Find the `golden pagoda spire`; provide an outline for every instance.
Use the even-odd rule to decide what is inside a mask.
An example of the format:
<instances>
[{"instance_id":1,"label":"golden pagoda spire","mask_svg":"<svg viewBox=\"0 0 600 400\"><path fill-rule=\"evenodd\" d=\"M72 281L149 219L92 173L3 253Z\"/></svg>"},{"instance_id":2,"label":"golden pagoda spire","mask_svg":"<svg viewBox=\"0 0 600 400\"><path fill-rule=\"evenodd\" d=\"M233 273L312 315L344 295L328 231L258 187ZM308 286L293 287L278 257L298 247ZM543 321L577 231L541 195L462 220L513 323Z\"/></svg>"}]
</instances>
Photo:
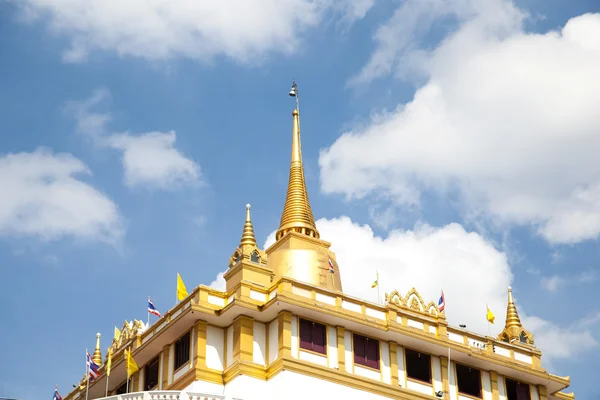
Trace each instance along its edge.
<instances>
[{"instance_id":1,"label":"golden pagoda spire","mask_svg":"<svg viewBox=\"0 0 600 400\"><path fill-rule=\"evenodd\" d=\"M298 88L294 81L290 95L296 97L296 108L292 113L293 117L292 150L289 179L286 199L280 223L280 226L276 234L276 239L278 240L291 230L318 239L320 236L315 224L314 217L310 205L307 192L302 160L300 130L298 99Z\"/></svg>"},{"instance_id":2,"label":"golden pagoda spire","mask_svg":"<svg viewBox=\"0 0 600 400\"><path fill-rule=\"evenodd\" d=\"M103 365L102 364L102 355L100 347L100 340L101 334L97 332L96 338L97 336L96 343L96 347L92 358L95 364L99 366Z\"/></svg>"},{"instance_id":3,"label":"golden pagoda spire","mask_svg":"<svg viewBox=\"0 0 600 400\"><path fill-rule=\"evenodd\" d=\"M508 290L508 302L506 319L505 328L512 328L514 327L519 328L523 328L514 302L512 293L512 289L509 285Z\"/></svg>"},{"instance_id":4,"label":"golden pagoda spire","mask_svg":"<svg viewBox=\"0 0 600 400\"><path fill-rule=\"evenodd\" d=\"M512 289L509 285L508 290L508 302L506 318L505 327L501 334L497 337L506 342L534 345L533 335L524 329L519 317L512 293Z\"/></svg>"},{"instance_id":5,"label":"golden pagoda spire","mask_svg":"<svg viewBox=\"0 0 600 400\"><path fill-rule=\"evenodd\" d=\"M247 246L256 247L257 245L253 227L251 220L250 211L251 205L247 203L246 208L246 218L244 226L241 240L240 244L240 248Z\"/></svg>"}]
</instances>

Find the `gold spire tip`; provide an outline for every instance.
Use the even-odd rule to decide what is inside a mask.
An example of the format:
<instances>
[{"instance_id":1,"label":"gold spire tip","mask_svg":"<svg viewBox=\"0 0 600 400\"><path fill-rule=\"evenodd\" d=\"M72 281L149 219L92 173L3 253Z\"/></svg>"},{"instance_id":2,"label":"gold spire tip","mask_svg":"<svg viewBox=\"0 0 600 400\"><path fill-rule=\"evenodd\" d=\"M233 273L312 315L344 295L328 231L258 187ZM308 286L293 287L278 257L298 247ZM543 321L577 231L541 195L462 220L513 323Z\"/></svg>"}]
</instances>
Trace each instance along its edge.
<instances>
[{"instance_id":1,"label":"gold spire tip","mask_svg":"<svg viewBox=\"0 0 600 400\"><path fill-rule=\"evenodd\" d=\"M253 226L251 221L250 208L251 208L250 204L246 204L246 217L240 244L240 247L247 246L256 246L256 241Z\"/></svg>"},{"instance_id":2,"label":"gold spire tip","mask_svg":"<svg viewBox=\"0 0 600 400\"><path fill-rule=\"evenodd\" d=\"M94 353L92 358L94 362L95 363L99 366L103 365L102 364L102 355L100 347L100 340L101 334L97 332L96 337L96 345Z\"/></svg>"}]
</instances>

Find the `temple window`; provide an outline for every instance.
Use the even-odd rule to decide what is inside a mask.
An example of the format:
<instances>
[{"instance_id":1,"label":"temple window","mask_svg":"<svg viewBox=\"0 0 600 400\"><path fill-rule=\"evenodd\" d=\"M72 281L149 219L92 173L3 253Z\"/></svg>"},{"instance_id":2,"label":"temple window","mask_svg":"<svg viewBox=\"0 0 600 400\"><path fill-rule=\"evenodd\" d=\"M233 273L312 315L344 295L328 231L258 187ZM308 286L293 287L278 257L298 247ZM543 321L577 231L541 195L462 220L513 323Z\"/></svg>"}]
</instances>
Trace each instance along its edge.
<instances>
[{"instance_id":1,"label":"temple window","mask_svg":"<svg viewBox=\"0 0 600 400\"><path fill-rule=\"evenodd\" d=\"M253 251L251 255L251 261L257 263L261 262L260 261L260 258L258 253L257 251Z\"/></svg>"},{"instance_id":2,"label":"temple window","mask_svg":"<svg viewBox=\"0 0 600 400\"><path fill-rule=\"evenodd\" d=\"M158 386L159 376L159 357L155 357L155 358L145 365L145 369L144 390L152 390Z\"/></svg>"},{"instance_id":3,"label":"temple window","mask_svg":"<svg viewBox=\"0 0 600 400\"><path fill-rule=\"evenodd\" d=\"M505 378L506 396L507 400L531 400L530 389L528 384L517 381L507 378Z\"/></svg>"},{"instance_id":4,"label":"temple window","mask_svg":"<svg viewBox=\"0 0 600 400\"><path fill-rule=\"evenodd\" d=\"M175 346L174 353L175 353L174 360L174 370L176 370L188 362L190 358L190 331L180 338L175 342Z\"/></svg>"},{"instance_id":5,"label":"temple window","mask_svg":"<svg viewBox=\"0 0 600 400\"><path fill-rule=\"evenodd\" d=\"M376 369L379 369L380 357L379 344L378 340L366 337L358 334L353 334L354 348L354 363Z\"/></svg>"},{"instance_id":6,"label":"temple window","mask_svg":"<svg viewBox=\"0 0 600 400\"><path fill-rule=\"evenodd\" d=\"M300 348L322 354L326 354L326 326L315 322L302 319L300 319Z\"/></svg>"},{"instance_id":7,"label":"temple window","mask_svg":"<svg viewBox=\"0 0 600 400\"><path fill-rule=\"evenodd\" d=\"M525 333L523 332L521 332L520 335L520 342L523 343L527 343L527 337Z\"/></svg>"},{"instance_id":8,"label":"temple window","mask_svg":"<svg viewBox=\"0 0 600 400\"><path fill-rule=\"evenodd\" d=\"M407 373L407 377L413 379L428 383L431 383L431 361L430 356L431 355L408 349L405 349L406 367Z\"/></svg>"},{"instance_id":9,"label":"temple window","mask_svg":"<svg viewBox=\"0 0 600 400\"><path fill-rule=\"evenodd\" d=\"M115 392L116 395L122 394L126 394L127 392L127 381L125 381L122 385L117 388ZM132 381L130 377L129 382L129 389L132 389Z\"/></svg>"},{"instance_id":10,"label":"temple window","mask_svg":"<svg viewBox=\"0 0 600 400\"><path fill-rule=\"evenodd\" d=\"M458 388L459 393L481 398L482 396L482 388L481 375L480 370L470 367L459 364L456 364L456 372Z\"/></svg>"}]
</instances>

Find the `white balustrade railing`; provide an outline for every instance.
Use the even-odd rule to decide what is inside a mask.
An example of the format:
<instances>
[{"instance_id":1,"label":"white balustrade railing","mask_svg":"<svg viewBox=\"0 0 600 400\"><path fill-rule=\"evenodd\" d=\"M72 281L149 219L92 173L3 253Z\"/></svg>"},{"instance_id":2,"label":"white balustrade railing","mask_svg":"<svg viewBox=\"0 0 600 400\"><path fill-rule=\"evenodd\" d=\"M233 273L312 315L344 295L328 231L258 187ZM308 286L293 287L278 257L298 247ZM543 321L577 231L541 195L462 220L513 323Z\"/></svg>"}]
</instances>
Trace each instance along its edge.
<instances>
[{"instance_id":1,"label":"white balustrade railing","mask_svg":"<svg viewBox=\"0 0 600 400\"><path fill-rule=\"evenodd\" d=\"M102 398L96 400L225 400L225 396L189 392L168 390L163 391L159 390L157 391L151 391L130 393Z\"/></svg>"}]
</instances>

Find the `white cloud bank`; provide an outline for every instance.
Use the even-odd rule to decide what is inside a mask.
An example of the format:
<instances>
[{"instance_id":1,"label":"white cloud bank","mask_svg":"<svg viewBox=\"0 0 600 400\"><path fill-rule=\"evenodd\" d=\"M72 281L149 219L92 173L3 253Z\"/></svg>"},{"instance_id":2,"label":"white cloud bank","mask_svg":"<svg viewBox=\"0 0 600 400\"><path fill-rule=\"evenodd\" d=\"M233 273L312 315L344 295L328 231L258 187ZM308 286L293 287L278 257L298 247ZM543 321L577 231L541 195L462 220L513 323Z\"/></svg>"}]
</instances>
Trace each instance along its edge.
<instances>
[{"instance_id":1,"label":"white cloud bank","mask_svg":"<svg viewBox=\"0 0 600 400\"><path fill-rule=\"evenodd\" d=\"M75 117L78 131L88 136L98 147L108 147L121 151L125 185L131 188L138 187L147 187L161 189L170 189L185 186L196 186L202 184L200 166L175 148L176 136L175 131L163 132L148 132L139 134L121 133L108 133L107 125L111 120L110 113L93 112L93 108L106 101L111 96L107 90L100 89L93 92L89 98L82 101L68 103L66 110Z\"/></svg>"},{"instance_id":2,"label":"white cloud bank","mask_svg":"<svg viewBox=\"0 0 600 400\"><path fill-rule=\"evenodd\" d=\"M91 172L85 164L70 154L55 154L49 149L40 148L31 153L16 153L0 156L0 185L2 192L0 199L0 235L23 236L32 236L47 240L52 240L70 236L86 240L96 240L114 244L121 238L124 232L117 206L105 195L77 176L91 175Z\"/></svg>"},{"instance_id":3,"label":"white cloud bank","mask_svg":"<svg viewBox=\"0 0 600 400\"><path fill-rule=\"evenodd\" d=\"M122 56L131 56L154 60L159 60L180 56L206 61L220 55L242 62L254 62L273 52L289 54L298 48L302 32L319 24L327 15L336 16L346 23L362 18L375 2L373 0L246 0L233 2L217 0L187 1L157 0L88 0L83 2L60 0L27 0L17 3L23 10L29 20L41 17L47 18L51 31L70 38L70 48L62 54L65 61L78 62L85 60L90 52L96 50L113 51Z\"/></svg>"},{"instance_id":4,"label":"white cloud bank","mask_svg":"<svg viewBox=\"0 0 600 400\"><path fill-rule=\"evenodd\" d=\"M426 301L438 301L442 288L445 294L447 318L452 325L466 324L469 330L487 334L488 328L485 316L486 302L496 315L496 322L492 327L492 335L497 335L504 325L507 302L507 287L511 284L512 274L506 255L498 250L477 233L467 232L459 224L451 224L441 228L435 228L425 225L417 227L412 231L393 231L385 238L375 236L370 226L355 224L347 216L335 219L321 219L316 222L322 238L331 242L339 264L344 293L375 302L377 298L377 290L370 287L375 278L375 271L379 271L381 296L397 288L403 295L414 286ZM527 329L534 333L537 345L543 350L545 363L554 358L569 357L597 346L597 340L593 337L591 328L600 321L596 318L576 322L578 329L564 329L549 321L527 315L526 308L518 303L519 291L518 282L514 290L521 319ZM210 285L222 291L225 287L224 274L220 273ZM264 245L265 249L274 242L275 232L271 232Z\"/></svg>"},{"instance_id":5,"label":"white cloud bank","mask_svg":"<svg viewBox=\"0 0 600 400\"><path fill-rule=\"evenodd\" d=\"M419 205L424 190L441 195L460 192L462 210L466 216L484 217L500 225L531 225L550 243L574 243L599 237L600 228L600 114L597 109L600 102L600 14L587 14L569 20L562 30L539 34L525 33L521 27L522 14L506 1L473 2L465 0L445 2L408 0L400 10L377 34L391 35L412 26L416 30L422 19L440 17L461 9L459 28L432 51L416 50L414 41L400 41L397 48L391 40L381 42L360 76L367 80L396 71L400 60L406 62L411 70L426 76L426 83L417 90L412 101L391 111L378 113L368 124L345 133L320 154L321 188L324 193L343 193L349 198L359 198L371 194L390 196L396 205ZM443 10L429 15L423 10L443 3L457 6L454 10Z\"/></svg>"}]
</instances>

